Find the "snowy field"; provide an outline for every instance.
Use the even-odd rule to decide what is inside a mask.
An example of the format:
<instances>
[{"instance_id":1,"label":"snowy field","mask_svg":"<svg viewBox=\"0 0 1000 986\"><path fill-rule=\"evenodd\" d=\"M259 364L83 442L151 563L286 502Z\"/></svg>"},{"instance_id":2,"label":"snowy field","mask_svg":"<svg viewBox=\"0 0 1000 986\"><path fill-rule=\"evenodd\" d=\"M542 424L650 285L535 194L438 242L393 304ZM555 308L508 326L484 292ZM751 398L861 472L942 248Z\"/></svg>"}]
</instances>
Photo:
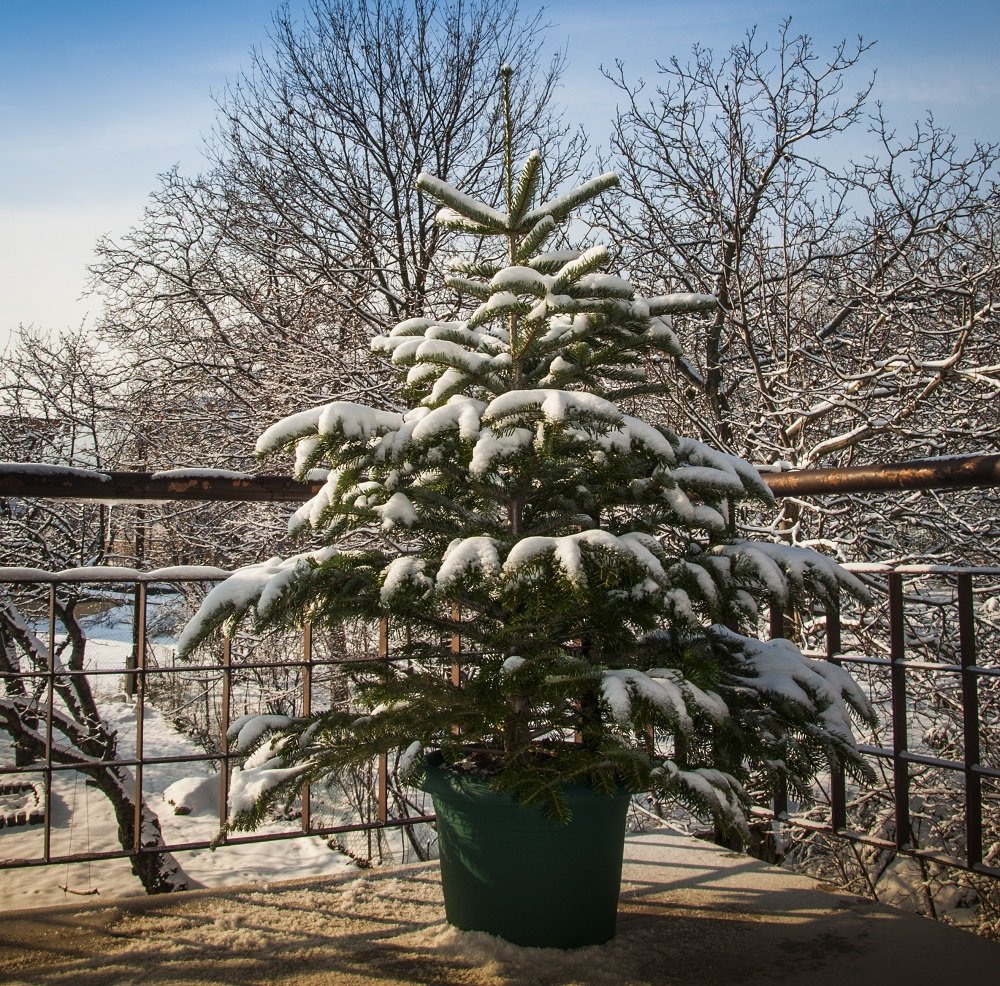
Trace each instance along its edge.
<instances>
[{"instance_id":1,"label":"snowy field","mask_svg":"<svg viewBox=\"0 0 1000 986\"><path fill-rule=\"evenodd\" d=\"M174 854L194 888L331 875L355 866L351 859L328 847L324 838L304 837L273 842L186 851ZM180 844L212 840L219 830L219 778L209 763L183 762L147 765L144 770L144 789L149 807L158 815L166 844ZM80 900L79 894L112 898L145 894L126 858L0 870L0 897L4 910L53 905ZM54 773L52 791L52 851L54 855L120 850L114 815L107 799L74 770ZM136 706L121 693L122 675L92 675L92 686L103 718L119 735L119 755L124 759L135 755ZM131 628L130 619L104 619L87 626L87 669L122 669L131 647ZM146 756L168 757L204 754L202 747L178 731L156 708L146 703L144 718L144 749ZM37 858L43 854L43 824L0 828L0 858ZM294 830L297 822L271 822L260 827L259 834ZM42 775L13 778L33 781L43 791ZM9 744L4 740L0 758L10 763ZM189 814L176 814L171 800L191 810ZM162 642L155 649L163 654Z\"/></svg>"}]
</instances>

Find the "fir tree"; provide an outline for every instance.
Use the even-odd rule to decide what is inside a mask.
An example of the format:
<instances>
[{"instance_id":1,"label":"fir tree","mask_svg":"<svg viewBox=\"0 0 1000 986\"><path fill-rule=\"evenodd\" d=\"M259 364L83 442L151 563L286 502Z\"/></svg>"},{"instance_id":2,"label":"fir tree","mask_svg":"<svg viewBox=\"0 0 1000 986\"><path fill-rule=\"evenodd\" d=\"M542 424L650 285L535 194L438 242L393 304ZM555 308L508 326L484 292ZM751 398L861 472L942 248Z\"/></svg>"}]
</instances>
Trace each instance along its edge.
<instances>
[{"instance_id":1,"label":"fir tree","mask_svg":"<svg viewBox=\"0 0 1000 986\"><path fill-rule=\"evenodd\" d=\"M409 319L372 343L401 372L401 392L412 404L404 414L341 401L291 415L263 433L259 453L294 447L298 475L320 466L330 470L323 490L293 516L292 528L321 532L326 547L242 570L211 592L180 643L186 652L215 628L250 617L264 627L382 617L412 631L404 662L367 665L353 675L356 706L296 720L268 717L238 724L238 746L256 755L238 777L255 802L237 800L233 825L253 826L276 799L294 797L301 785L399 748L416 776L424 749L439 749L447 762L477 769L524 803L542 801L557 818L565 814L559 787L581 781L606 791L651 789L742 827L743 782L754 769L802 788L820 766L834 760L863 771L852 737L851 713L870 718L867 702L849 675L828 662L806 659L788 640L761 642L755 635L763 604L789 605L809 596L829 604L842 589L863 598L864 587L827 558L807 550L750 542L734 534L734 505L747 498L770 504L772 496L755 469L743 461L624 411L662 388L645 370L658 356L679 353L670 316L710 311L714 297L685 294L643 299L626 280L608 273L609 250L546 251L546 245L574 210L618 182L615 174L602 174L552 202L534 202L542 159L533 152L515 176L509 154L502 209L474 200L435 177L421 174L417 186L440 205L438 225L485 243L473 255L503 258L457 265L449 284L474 305L462 320ZM451 654L439 641L455 633L470 651L461 688L450 683ZM351 550L352 534L378 529L379 543Z\"/></svg>"}]
</instances>

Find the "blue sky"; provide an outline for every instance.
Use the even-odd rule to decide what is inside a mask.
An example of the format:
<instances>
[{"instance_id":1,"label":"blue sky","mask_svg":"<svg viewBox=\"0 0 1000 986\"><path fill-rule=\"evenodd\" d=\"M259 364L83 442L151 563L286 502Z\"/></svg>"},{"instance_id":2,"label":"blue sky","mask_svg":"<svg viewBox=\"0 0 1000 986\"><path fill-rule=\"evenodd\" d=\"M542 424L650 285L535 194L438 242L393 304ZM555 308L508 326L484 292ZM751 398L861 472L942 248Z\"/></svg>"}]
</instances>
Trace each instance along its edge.
<instances>
[{"instance_id":1,"label":"blue sky","mask_svg":"<svg viewBox=\"0 0 1000 986\"><path fill-rule=\"evenodd\" d=\"M251 46L266 46L273 0L0 0L0 349L18 322L59 329L96 316L96 301L79 300L93 245L100 234L120 235L139 219L157 174L177 163L186 174L200 169L200 139L211 129L214 113L212 98L246 63ZM600 76L599 66L623 59L629 77L655 78L655 61L686 54L695 41L722 52L756 23L763 38L773 38L779 21L790 13L795 28L811 35L822 54L841 38L862 36L878 42L857 78L877 69L876 96L884 101L889 118L903 128L929 110L966 140L1000 138L1000 58L995 49L1000 30L1000 5L993 0L837 0L757 0L753 4L726 0L623 0L613 3L557 0L547 5L551 43L568 49L569 66L560 95L572 120L585 124L597 144L604 142L617 94ZM303 10L307 0L292 0L292 10Z\"/></svg>"}]
</instances>

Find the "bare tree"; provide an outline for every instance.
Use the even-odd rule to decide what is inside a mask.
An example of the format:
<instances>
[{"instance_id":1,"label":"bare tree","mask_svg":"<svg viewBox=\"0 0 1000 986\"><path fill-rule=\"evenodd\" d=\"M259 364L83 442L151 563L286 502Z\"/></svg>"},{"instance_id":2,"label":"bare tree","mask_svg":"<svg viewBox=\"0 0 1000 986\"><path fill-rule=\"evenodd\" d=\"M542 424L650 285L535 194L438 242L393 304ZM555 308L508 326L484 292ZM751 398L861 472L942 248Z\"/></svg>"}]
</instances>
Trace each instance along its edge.
<instances>
[{"instance_id":1,"label":"bare tree","mask_svg":"<svg viewBox=\"0 0 1000 986\"><path fill-rule=\"evenodd\" d=\"M117 736L101 718L87 678L83 673L86 638L75 612L78 599L56 601L57 622L66 630L63 642L44 645L4 588L0 585L0 674L4 682L4 694L0 696L0 728L14 741L19 766L41 765L49 755L52 764L73 768L88 777L107 799L115 815L120 845L128 851L132 869L148 894L188 889L184 872L172 855L164 849L159 819L144 800L136 813L135 783L130 770L118 764ZM49 738L45 723L44 673L51 667L54 671L55 704L51 710L52 734Z\"/></svg>"},{"instance_id":2,"label":"bare tree","mask_svg":"<svg viewBox=\"0 0 1000 986\"><path fill-rule=\"evenodd\" d=\"M286 7L275 16L271 51L254 53L250 67L220 98L218 124L206 148L210 167L193 180L171 171L163 175L142 223L120 242L102 241L93 270L96 285L109 302L104 335L131 353L137 381L151 394L169 437L155 444L159 459L197 456L202 464L246 468L260 428L294 405L340 398L389 401L383 367L368 354L369 335L423 309L429 295L442 287L430 276L431 260L443 245L428 208L415 191L416 176L425 170L445 177L473 193L487 187L503 163L502 132L496 114L500 64L514 63L519 81L513 100L519 140L559 148L545 185L556 185L585 148L546 106L562 68L562 57L542 63L544 28L540 15L522 15L515 0L376 0L315 0L300 27Z\"/></svg>"},{"instance_id":3,"label":"bare tree","mask_svg":"<svg viewBox=\"0 0 1000 986\"><path fill-rule=\"evenodd\" d=\"M117 736L102 719L88 677L84 674L87 639L79 612L87 600L80 583L66 582L52 595L55 623L61 632L45 643L25 613L38 612L46 603L44 586L0 584L0 731L10 738L17 767L40 765L49 753L53 764L71 767L85 775L106 796L116 817L121 846L130 852L131 867L149 894L186 888L183 872L171 855L164 850L158 817L145 802L136 807L134 781L129 770L118 763ZM83 333L66 333L50 341L37 332L20 332L8 348L0 376L0 460L96 469L115 467L132 442L131 419L121 415L120 379L113 364L103 359ZM39 499L0 498L0 567L37 567L53 571L105 563L121 546L121 537L129 525L125 509L105 505L50 502ZM52 670L51 739L46 726L47 683Z\"/></svg>"},{"instance_id":4,"label":"bare tree","mask_svg":"<svg viewBox=\"0 0 1000 986\"><path fill-rule=\"evenodd\" d=\"M995 353L998 326L994 300L998 286L996 144L977 143L963 153L956 138L929 119L904 138L888 125L879 107L866 116L870 79L852 90L849 81L871 44L840 44L825 58L785 21L772 48L753 31L721 58L697 46L690 61L661 64L656 90L627 80L623 63L607 74L625 97L615 124L613 163L623 176L623 197L597 222L627 224L621 252L649 292L679 289L715 293L721 304L709 329L677 326L686 355L661 368L676 378L678 396L662 413L758 463L809 468L992 449L1000 433L989 399L1000 385ZM913 503L832 499L818 507L787 499L773 528L789 538L823 543L850 559L882 555L903 512L916 520L900 557L956 556L971 535L988 543L996 528L993 495L968 495L962 524L931 494L918 494ZM873 153L859 163L844 162L844 134L864 131ZM940 539L949 526L963 537Z\"/></svg>"},{"instance_id":5,"label":"bare tree","mask_svg":"<svg viewBox=\"0 0 1000 986\"><path fill-rule=\"evenodd\" d=\"M697 47L688 62L675 58L659 66L656 87L629 81L622 63L607 73L623 97L610 155L624 182L621 198L595 222L609 229L628 227L620 246L624 261L650 294L674 290L715 293L721 304L710 327L674 323L687 356L663 362L659 371L676 379L675 400L660 407L662 416L759 463L804 469L996 450L1000 429L997 417L1000 263L998 233L997 145L983 141L964 146L930 117L905 132L892 128L878 103L868 110L872 80L852 82L870 45L859 38L822 56L785 21L771 47L754 30L721 56ZM851 561L924 561L996 565L1000 531L997 491L784 499L776 516L756 521L775 537L816 546ZM955 785L938 770L913 773L915 843L960 853L963 834L954 819ZM963 734L945 675L911 673L926 753L954 756ZM805 848L828 874L839 865L859 889L881 890L890 854L868 854L809 843ZM956 641L943 632L940 613L923 607L907 624L907 647L931 663L957 661ZM890 785L859 791L851 806L852 826L884 837L894 823ZM879 606L844 630L844 649L879 655L889 640L886 607ZM791 627L819 651L823 646L824 614L798 613ZM982 687L983 750L997 748L994 696ZM917 874L922 908L933 913L941 874ZM986 651L993 636L990 600L977 597L977 619ZM857 162L847 161L846 138L862 141L871 153ZM917 600L949 595L917 581L910 591ZM870 683L875 702L887 694L884 680Z\"/></svg>"},{"instance_id":6,"label":"bare tree","mask_svg":"<svg viewBox=\"0 0 1000 986\"><path fill-rule=\"evenodd\" d=\"M131 442L131 422L120 417L120 377L116 368L98 353L83 331L63 333L52 338L34 330L20 330L8 345L0 372L0 460L70 466L92 469L113 468ZM33 564L42 556L58 569L98 563L112 552L119 530L119 514L103 504L54 504L44 501L2 500L0 504L4 534L0 547L0 565Z\"/></svg>"}]
</instances>

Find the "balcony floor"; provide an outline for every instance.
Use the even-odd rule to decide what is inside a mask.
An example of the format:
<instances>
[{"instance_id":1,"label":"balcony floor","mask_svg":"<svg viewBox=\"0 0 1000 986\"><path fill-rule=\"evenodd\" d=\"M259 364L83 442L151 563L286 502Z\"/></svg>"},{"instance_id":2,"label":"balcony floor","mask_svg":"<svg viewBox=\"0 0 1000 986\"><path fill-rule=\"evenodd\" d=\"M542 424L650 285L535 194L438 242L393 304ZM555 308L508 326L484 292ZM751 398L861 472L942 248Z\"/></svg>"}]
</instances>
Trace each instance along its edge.
<instances>
[{"instance_id":1,"label":"balcony floor","mask_svg":"<svg viewBox=\"0 0 1000 986\"><path fill-rule=\"evenodd\" d=\"M793 980L806 986L867 982L916 985L946 982L993 982L1000 964L1000 946L960 930L826 889L813 881L692 839L656 832L629 837L617 936L606 945L569 952L517 948L481 934L457 932L445 924L436 864L357 872L351 876L4 913L0 922L0 982L37 986L134 984L241 984L388 986L395 983L494 986L517 984L744 986Z\"/></svg>"}]
</instances>

